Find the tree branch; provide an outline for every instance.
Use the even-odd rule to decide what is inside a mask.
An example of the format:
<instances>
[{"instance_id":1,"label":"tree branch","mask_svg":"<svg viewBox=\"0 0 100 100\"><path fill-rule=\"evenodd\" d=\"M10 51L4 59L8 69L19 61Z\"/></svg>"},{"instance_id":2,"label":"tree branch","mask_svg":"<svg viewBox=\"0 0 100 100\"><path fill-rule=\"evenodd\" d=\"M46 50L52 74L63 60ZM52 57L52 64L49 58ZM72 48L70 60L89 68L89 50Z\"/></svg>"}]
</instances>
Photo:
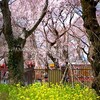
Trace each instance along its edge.
<instances>
[{"instance_id":1,"label":"tree branch","mask_svg":"<svg viewBox=\"0 0 100 100\"><path fill-rule=\"evenodd\" d=\"M26 38L32 34L33 31L34 33L34 31L38 26L46 14L48 5L48 0L46 0L45 6L40 17L36 23L32 28L32 29L28 31L26 29L25 38Z\"/></svg>"},{"instance_id":2,"label":"tree branch","mask_svg":"<svg viewBox=\"0 0 100 100\"><path fill-rule=\"evenodd\" d=\"M3 32L3 28L1 28L0 31L0 36Z\"/></svg>"},{"instance_id":3,"label":"tree branch","mask_svg":"<svg viewBox=\"0 0 100 100\"><path fill-rule=\"evenodd\" d=\"M89 53L87 52L86 52L84 48L80 47L79 48L83 50L83 51L88 57Z\"/></svg>"},{"instance_id":4,"label":"tree branch","mask_svg":"<svg viewBox=\"0 0 100 100\"><path fill-rule=\"evenodd\" d=\"M13 42L12 42L14 38L12 30L11 19L11 13L9 9L8 1L6 0L2 0L1 3L1 11L3 15L3 33L7 42L9 47L13 46Z\"/></svg>"}]
</instances>

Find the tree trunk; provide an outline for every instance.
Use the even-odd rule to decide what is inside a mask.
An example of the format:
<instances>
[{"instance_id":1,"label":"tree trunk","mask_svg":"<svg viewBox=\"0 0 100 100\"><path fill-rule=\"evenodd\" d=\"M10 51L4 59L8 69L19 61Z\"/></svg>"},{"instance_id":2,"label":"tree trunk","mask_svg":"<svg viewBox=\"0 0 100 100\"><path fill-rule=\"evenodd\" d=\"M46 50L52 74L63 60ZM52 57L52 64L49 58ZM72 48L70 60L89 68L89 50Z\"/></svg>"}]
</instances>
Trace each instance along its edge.
<instances>
[{"instance_id":1,"label":"tree trunk","mask_svg":"<svg viewBox=\"0 0 100 100\"><path fill-rule=\"evenodd\" d=\"M13 84L21 82L19 83L24 84L24 78L23 80L24 70L24 64L23 55L23 51L22 50L18 50L18 48L17 48L13 50L9 50L8 64L9 73L10 83Z\"/></svg>"},{"instance_id":2,"label":"tree trunk","mask_svg":"<svg viewBox=\"0 0 100 100\"><path fill-rule=\"evenodd\" d=\"M97 2L94 0L81 0L81 3L83 11L83 17L82 15L84 23L84 27L86 28L86 31L88 35L89 39L91 43L91 47L89 51L88 58L91 64L92 68L94 72L94 80L92 86L92 88L94 88L99 96L100 94L100 27L97 21L96 14L96 6L98 2Z\"/></svg>"},{"instance_id":3,"label":"tree trunk","mask_svg":"<svg viewBox=\"0 0 100 100\"><path fill-rule=\"evenodd\" d=\"M15 38L17 37L14 37L12 29L11 16L11 12L9 8L9 0L0 0L0 7L3 17L3 34L7 43L9 52L8 63L9 76L10 82L15 84L16 83L20 82L22 85L24 81L23 80L24 67L23 54L23 50L22 50L26 42L26 39L33 33L40 23L46 14L47 9L48 5L48 0L45 1L45 5L43 9L42 13L40 17L35 24L29 31L24 28L23 31L22 36L24 32L24 37L19 36L16 40Z\"/></svg>"}]
</instances>

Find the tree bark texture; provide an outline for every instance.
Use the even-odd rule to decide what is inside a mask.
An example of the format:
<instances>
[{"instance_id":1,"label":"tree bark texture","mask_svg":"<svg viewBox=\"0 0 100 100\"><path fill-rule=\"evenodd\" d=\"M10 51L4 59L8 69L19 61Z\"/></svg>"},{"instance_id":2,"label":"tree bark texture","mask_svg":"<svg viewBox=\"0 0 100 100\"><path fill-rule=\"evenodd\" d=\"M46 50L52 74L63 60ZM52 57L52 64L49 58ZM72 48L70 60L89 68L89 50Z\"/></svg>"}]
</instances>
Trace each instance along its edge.
<instances>
[{"instance_id":1,"label":"tree bark texture","mask_svg":"<svg viewBox=\"0 0 100 100\"><path fill-rule=\"evenodd\" d=\"M24 84L24 78L23 80L24 70L24 64L23 55L23 51L21 50L15 49L17 50L13 49L15 50L10 50L9 52L8 63L8 67L9 73L10 83L13 83L11 84L15 83L19 83Z\"/></svg>"},{"instance_id":2,"label":"tree bark texture","mask_svg":"<svg viewBox=\"0 0 100 100\"><path fill-rule=\"evenodd\" d=\"M96 15L96 6L98 2L95 0L81 0L82 9L83 11L83 15L82 17L84 22L84 26L86 29L86 31L88 35L90 42L91 42L90 47L91 47L88 55L88 58L91 64L92 68L94 72L94 80L92 86L92 88L94 88L99 96L100 94L100 26L97 20Z\"/></svg>"}]
</instances>

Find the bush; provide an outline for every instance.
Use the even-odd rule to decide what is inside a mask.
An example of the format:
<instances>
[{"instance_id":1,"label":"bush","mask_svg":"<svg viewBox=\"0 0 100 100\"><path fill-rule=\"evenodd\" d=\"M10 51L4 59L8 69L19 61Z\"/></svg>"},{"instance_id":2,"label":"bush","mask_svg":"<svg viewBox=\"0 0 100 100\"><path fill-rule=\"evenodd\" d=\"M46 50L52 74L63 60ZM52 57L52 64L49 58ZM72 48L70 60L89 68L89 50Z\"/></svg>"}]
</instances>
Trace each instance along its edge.
<instances>
[{"instance_id":1,"label":"bush","mask_svg":"<svg viewBox=\"0 0 100 100\"><path fill-rule=\"evenodd\" d=\"M40 83L36 83L28 86L26 86L25 87L18 85L20 84L14 85L4 85L0 84L0 100L96 100L98 98L93 90L88 88L89 87L84 87L84 88L82 87L78 84L77 83L73 89L71 86L67 85L66 86L62 85L53 85L53 83L50 87L49 84L45 84L41 85Z\"/></svg>"}]
</instances>

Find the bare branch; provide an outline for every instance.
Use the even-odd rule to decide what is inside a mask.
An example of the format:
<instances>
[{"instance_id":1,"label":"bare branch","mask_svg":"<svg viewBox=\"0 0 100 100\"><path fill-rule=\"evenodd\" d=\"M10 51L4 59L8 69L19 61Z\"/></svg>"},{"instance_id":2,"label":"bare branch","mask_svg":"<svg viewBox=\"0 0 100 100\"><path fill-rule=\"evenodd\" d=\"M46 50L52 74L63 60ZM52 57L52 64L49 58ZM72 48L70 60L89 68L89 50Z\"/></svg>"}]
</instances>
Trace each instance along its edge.
<instances>
[{"instance_id":1,"label":"bare branch","mask_svg":"<svg viewBox=\"0 0 100 100\"><path fill-rule=\"evenodd\" d=\"M47 42L50 43L51 47L52 46L56 43L56 39L54 42L49 41L48 36L47 38L47 34L45 30L45 27L43 27L44 32L45 36Z\"/></svg>"},{"instance_id":2,"label":"bare branch","mask_svg":"<svg viewBox=\"0 0 100 100\"><path fill-rule=\"evenodd\" d=\"M80 49L82 49L84 53L88 56L90 54L86 52L84 48L80 47Z\"/></svg>"},{"instance_id":3,"label":"bare branch","mask_svg":"<svg viewBox=\"0 0 100 100\"><path fill-rule=\"evenodd\" d=\"M48 5L48 0L46 0L45 6L40 17L36 23L32 28L32 29L28 31L26 29L25 38L26 38L32 34L33 31L34 33L34 31L38 26L46 14Z\"/></svg>"},{"instance_id":4,"label":"bare branch","mask_svg":"<svg viewBox=\"0 0 100 100\"><path fill-rule=\"evenodd\" d=\"M0 31L0 36L3 32L3 28L1 28Z\"/></svg>"},{"instance_id":5,"label":"bare branch","mask_svg":"<svg viewBox=\"0 0 100 100\"><path fill-rule=\"evenodd\" d=\"M16 1L18 0L8 0L9 4L10 5Z\"/></svg>"},{"instance_id":6,"label":"bare branch","mask_svg":"<svg viewBox=\"0 0 100 100\"><path fill-rule=\"evenodd\" d=\"M80 38L79 37L69 33L69 35L78 39L84 44L88 47L90 46ZM71 31L74 33L72 29Z\"/></svg>"}]
</instances>

